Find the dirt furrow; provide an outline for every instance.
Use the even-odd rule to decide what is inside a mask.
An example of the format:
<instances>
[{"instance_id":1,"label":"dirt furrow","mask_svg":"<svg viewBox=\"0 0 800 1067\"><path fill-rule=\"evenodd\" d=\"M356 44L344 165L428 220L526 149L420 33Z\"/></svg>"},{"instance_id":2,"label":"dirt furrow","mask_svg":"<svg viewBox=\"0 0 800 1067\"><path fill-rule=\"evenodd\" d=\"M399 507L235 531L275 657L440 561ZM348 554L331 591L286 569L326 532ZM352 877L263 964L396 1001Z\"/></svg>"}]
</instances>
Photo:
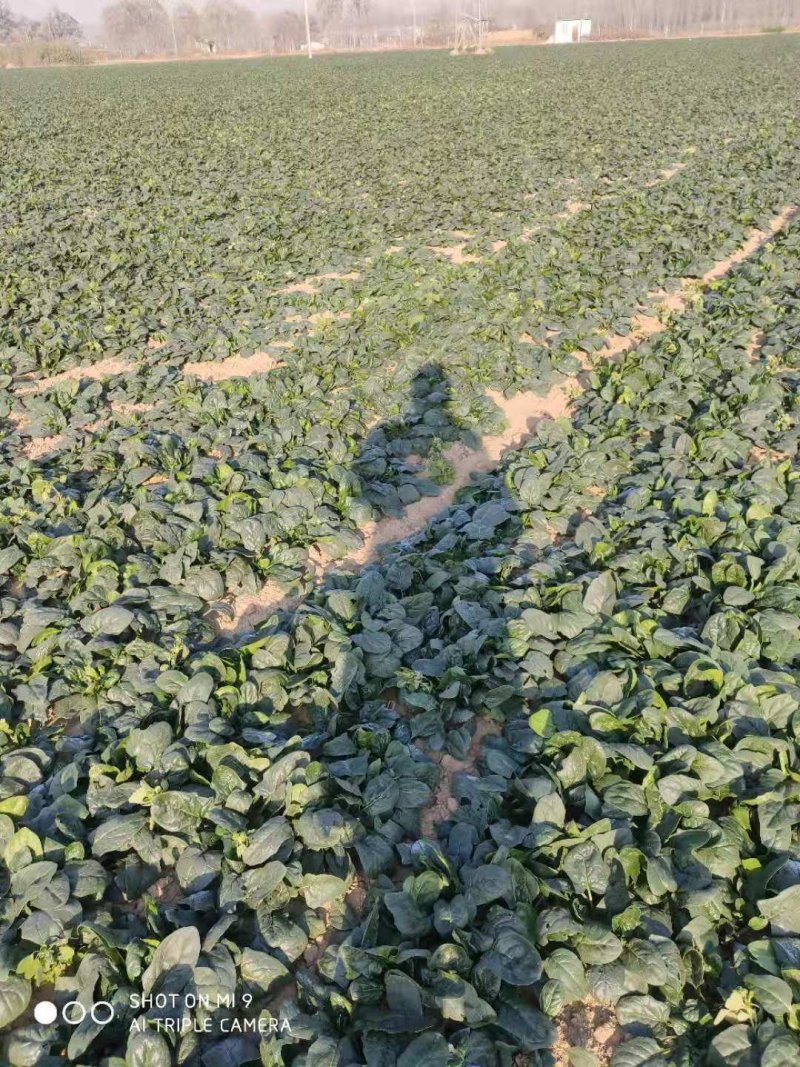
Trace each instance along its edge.
<instances>
[{"instance_id":1,"label":"dirt furrow","mask_svg":"<svg viewBox=\"0 0 800 1067\"><path fill-rule=\"evenodd\" d=\"M312 295L317 292L321 283L327 280L339 280L344 281L359 280L362 276L361 272L356 271L346 272L337 272L333 271L307 277L304 281L292 283L276 290L277 294L285 294L300 293L308 295Z\"/></svg>"},{"instance_id":2,"label":"dirt furrow","mask_svg":"<svg viewBox=\"0 0 800 1067\"><path fill-rule=\"evenodd\" d=\"M66 381L86 379L99 379L132 372L136 370L136 365L119 358L110 358L90 364L74 367L54 375L34 380L27 376L21 376L19 381L22 385L14 390L17 396L43 392L52 387Z\"/></svg>"},{"instance_id":3,"label":"dirt furrow","mask_svg":"<svg viewBox=\"0 0 800 1067\"><path fill-rule=\"evenodd\" d=\"M218 381L267 372L284 364L265 351L247 357L236 355L220 361L194 361L184 364L183 372L208 381ZM28 375L21 376L15 392L18 396L42 392L64 381L99 378L134 372L138 365L114 357L91 364L72 368L51 376L34 380ZM307 295L317 295L321 283L327 280L354 281L364 278L361 271L340 272L332 271L306 277L304 281L292 283L274 291L278 294L300 293ZM430 250L442 256L455 265L481 262L484 257L465 250L475 234L453 229L453 236L459 238L459 243L444 246L429 246ZM592 207L590 203L568 199L564 211L554 217L559 220L566 220ZM664 169L659 177L645 184L645 188L650 188L668 181L687 166L687 162L679 162ZM348 313L319 311L311 315L308 321L314 324L327 318L340 319L347 317ZM542 230L543 224L523 230L519 239L525 243ZM507 248L507 239L495 239L490 244L490 253L495 254ZM148 349L157 350L168 343L162 339L150 338L147 343ZM294 345L289 340L275 340L270 347L291 349ZM741 259L731 259L729 266L753 253L741 248L736 254ZM387 249L387 254L402 251L403 246L394 245ZM286 322L300 322L304 317L296 315L288 317Z\"/></svg>"},{"instance_id":4,"label":"dirt furrow","mask_svg":"<svg viewBox=\"0 0 800 1067\"><path fill-rule=\"evenodd\" d=\"M686 310L692 291L725 277L735 266L745 261L761 249L797 215L797 208L789 204L773 219L766 230L754 229L739 248L728 257L720 260L699 279L684 279L677 289L669 292L652 294L663 311L679 314ZM632 318L630 332L626 335L612 335L596 354L596 358L617 358L642 342L666 329L666 322L656 315L643 312Z\"/></svg>"},{"instance_id":5,"label":"dirt furrow","mask_svg":"<svg viewBox=\"0 0 800 1067\"><path fill-rule=\"evenodd\" d=\"M447 246L428 246L430 250L448 259L455 265L480 262L485 258L477 254L465 252L470 240L474 239L474 235L452 230L454 236L462 238L460 243ZM644 188L650 189L668 182L689 165L686 161L681 161L663 169L656 178L644 183ZM591 203L571 199L566 202L564 210L552 217L556 220L563 221L592 208ZM521 243L528 243L532 237L544 231L547 224L542 223L534 226L524 228L519 236ZM490 254L497 254L508 246L508 239L496 239L489 244ZM598 196L597 201L604 201L620 194L615 192ZM388 251L400 250L393 246Z\"/></svg>"},{"instance_id":6,"label":"dirt furrow","mask_svg":"<svg viewBox=\"0 0 800 1067\"><path fill-rule=\"evenodd\" d=\"M67 439L64 434L40 437L32 437L21 449L22 455L29 460L37 460L55 452L64 445Z\"/></svg>"},{"instance_id":7,"label":"dirt furrow","mask_svg":"<svg viewBox=\"0 0 800 1067\"><path fill-rule=\"evenodd\" d=\"M424 497L408 506L403 517L398 519L388 518L368 525L363 529L364 543L358 550L339 561L338 566L345 569L363 565L375 558L379 548L388 543L405 539L419 531L433 518L451 505L457 493L470 482L473 474L486 473L496 467L504 453L519 447L532 437L538 424L543 420L556 419L568 413L570 402L570 385L575 383L571 378L566 383L557 385L544 396L530 392L518 393L510 399L491 389L486 393L502 411L508 426L502 434L483 437L479 449L471 449L458 442L444 451L444 456L453 466L455 473L453 480L435 497Z\"/></svg>"},{"instance_id":8,"label":"dirt furrow","mask_svg":"<svg viewBox=\"0 0 800 1067\"><path fill-rule=\"evenodd\" d=\"M279 367L285 366L285 362L266 352L260 352L250 356L232 356L220 361L201 361L185 363L182 369L185 375L191 375L206 381L220 381L238 377L245 377L270 371ZM291 343L287 341L275 341L273 347L292 348Z\"/></svg>"},{"instance_id":9,"label":"dirt furrow","mask_svg":"<svg viewBox=\"0 0 800 1067\"><path fill-rule=\"evenodd\" d=\"M487 393L504 412L509 428L502 434L484 438L479 449L471 450L460 444L452 445L445 454L455 469L453 481L436 497L425 497L410 505L401 519L387 518L368 524L361 531L363 542L359 549L340 560L332 562L317 558L316 581L323 581L329 569L357 569L374 559L382 546L409 538L421 530L432 519L451 505L458 491L468 484L473 473L485 473L495 468L505 452L518 447L531 437L541 419L554 419L568 414L572 398L580 389L578 377L566 379L543 397L532 393L519 393L509 400L492 390ZM290 596L275 581L268 581L258 594L237 598L233 605L233 617L219 623L221 629L239 631L249 629L279 609L293 607L302 597ZM780 232L797 213L797 207L788 204L764 230L754 229L735 253L716 263L702 278L701 284L708 284L724 276L735 266L754 254ZM666 329L667 323L657 316L643 312L632 319L630 332L626 335L611 335L593 357L582 353L587 366L594 360L617 358L645 340ZM689 291L698 284L697 279L685 279L675 291L659 294L661 307L670 312L679 313L686 309Z\"/></svg>"}]
</instances>

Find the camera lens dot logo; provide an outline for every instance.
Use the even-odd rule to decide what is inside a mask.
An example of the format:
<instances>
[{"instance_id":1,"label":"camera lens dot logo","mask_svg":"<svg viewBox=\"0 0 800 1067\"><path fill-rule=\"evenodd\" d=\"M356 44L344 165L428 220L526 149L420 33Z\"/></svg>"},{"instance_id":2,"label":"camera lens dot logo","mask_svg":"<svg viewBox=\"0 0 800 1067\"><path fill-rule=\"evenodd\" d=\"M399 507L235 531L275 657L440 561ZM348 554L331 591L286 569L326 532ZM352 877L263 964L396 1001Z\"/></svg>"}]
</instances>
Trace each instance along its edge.
<instances>
[{"instance_id":1,"label":"camera lens dot logo","mask_svg":"<svg viewBox=\"0 0 800 1067\"><path fill-rule=\"evenodd\" d=\"M113 1005L107 1001L100 1001L93 1003L88 1009L79 1002L74 1000L66 1003L59 1013L58 1007L52 1001L43 1001L34 1006L34 1017L37 1023L44 1025L49 1025L57 1021L59 1015L62 1022L70 1026L78 1026L89 1014L96 1025L105 1026L114 1019L115 1013Z\"/></svg>"},{"instance_id":2,"label":"camera lens dot logo","mask_svg":"<svg viewBox=\"0 0 800 1067\"><path fill-rule=\"evenodd\" d=\"M62 1017L64 1021L70 1025L78 1026L86 1016L86 1009L77 1001L70 1001L62 1008Z\"/></svg>"},{"instance_id":3,"label":"camera lens dot logo","mask_svg":"<svg viewBox=\"0 0 800 1067\"><path fill-rule=\"evenodd\" d=\"M114 1018L115 1012L112 1004L106 1001L99 1001L92 1006L91 1013L93 1021L98 1025L105 1025L111 1022Z\"/></svg>"},{"instance_id":4,"label":"camera lens dot logo","mask_svg":"<svg viewBox=\"0 0 800 1067\"><path fill-rule=\"evenodd\" d=\"M36 1004L34 1011L34 1017L37 1022L44 1025L52 1024L56 1020L58 1013L56 1005L50 1001L43 1001Z\"/></svg>"}]
</instances>

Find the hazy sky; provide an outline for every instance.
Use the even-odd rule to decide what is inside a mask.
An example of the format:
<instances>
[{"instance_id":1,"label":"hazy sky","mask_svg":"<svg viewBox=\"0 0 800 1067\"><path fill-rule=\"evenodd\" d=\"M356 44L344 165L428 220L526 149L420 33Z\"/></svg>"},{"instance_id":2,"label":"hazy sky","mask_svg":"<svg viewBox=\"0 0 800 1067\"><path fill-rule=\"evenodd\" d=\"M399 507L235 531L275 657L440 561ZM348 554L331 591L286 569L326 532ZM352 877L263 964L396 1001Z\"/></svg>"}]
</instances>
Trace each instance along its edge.
<instances>
[{"instance_id":1,"label":"hazy sky","mask_svg":"<svg viewBox=\"0 0 800 1067\"><path fill-rule=\"evenodd\" d=\"M50 6L43 0L17 0L9 5L17 15L25 15L31 17L36 17L40 16L48 11ZM90 9L95 6L94 0L77 0L74 6L83 5L85 8ZM71 5L65 4L63 8L68 9Z\"/></svg>"},{"instance_id":2,"label":"hazy sky","mask_svg":"<svg viewBox=\"0 0 800 1067\"><path fill-rule=\"evenodd\" d=\"M55 6L71 14L80 21L90 24L99 22L100 13L108 0L10 0L9 6L17 14L35 18L42 16ZM296 6L292 0L246 0L246 5L254 10L268 12L276 9L292 8Z\"/></svg>"}]
</instances>

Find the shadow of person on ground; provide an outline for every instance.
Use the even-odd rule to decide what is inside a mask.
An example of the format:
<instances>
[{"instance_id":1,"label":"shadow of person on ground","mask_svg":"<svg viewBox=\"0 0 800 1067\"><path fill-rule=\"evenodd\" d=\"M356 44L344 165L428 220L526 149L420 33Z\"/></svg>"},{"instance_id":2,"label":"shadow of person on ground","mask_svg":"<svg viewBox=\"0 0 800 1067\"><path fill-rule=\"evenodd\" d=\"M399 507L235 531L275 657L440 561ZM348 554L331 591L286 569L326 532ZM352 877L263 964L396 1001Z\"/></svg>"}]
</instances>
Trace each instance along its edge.
<instances>
[{"instance_id":1,"label":"shadow of person on ground","mask_svg":"<svg viewBox=\"0 0 800 1067\"><path fill-rule=\"evenodd\" d=\"M429 362L416 372L410 384L407 403L401 412L380 422L369 434L352 467L362 485L365 497L379 514L399 519L407 516L408 507L419 502L422 497L440 497L452 481L455 473L450 454L458 447L473 458L479 467L487 457L481 446L482 437L478 430L467 425L469 406L463 404L460 411L452 381L440 363Z\"/></svg>"},{"instance_id":2,"label":"shadow of person on ground","mask_svg":"<svg viewBox=\"0 0 800 1067\"><path fill-rule=\"evenodd\" d=\"M400 410L380 421L368 434L340 484L343 494L351 498L346 507L346 517L354 521L361 543L334 556L328 552L329 542L309 547L310 563L315 572L314 587L319 587L332 572L355 572L376 557L379 547L411 537L451 505L458 491L469 483L471 470L487 470L493 463L481 444L481 433L467 425L471 415L470 404L458 400L452 381L439 362L428 362L415 372L409 386L407 403ZM235 626L235 633L247 633L276 611L293 609L307 594L287 593L278 583L268 581L257 596L250 598ZM343 531L353 540L346 524Z\"/></svg>"},{"instance_id":3,"label":"shadow of person on ground","mask_svg":"<svg viewBox=\"0 0 800 1067\"><path fill-rule=\"evenodd\" d=\"M491 391L483 393L455 384L440 362L431 361L418 368L408 386L408 402L392 411L370 431L349 467L339 474L344 523L338 528L331 522L330 532L308 548L313 587L319 588L333 573L356 572L377 560L390 545L406 546L430 524L445 516L461 490L497 469L504 455L534 438L542 424L551 424L568 410L569 398L564 382L555 381L548 393L520 392L509 399ZM312 591L307 582L304 592L288 594L284 586L270 580L237 611L235 624L224 628L246 634L277 610L292 610ZM513 491L507 493L507 513L516 510ZM497 517L496 508L487 517Z\"/></svg>"}]
</instances>

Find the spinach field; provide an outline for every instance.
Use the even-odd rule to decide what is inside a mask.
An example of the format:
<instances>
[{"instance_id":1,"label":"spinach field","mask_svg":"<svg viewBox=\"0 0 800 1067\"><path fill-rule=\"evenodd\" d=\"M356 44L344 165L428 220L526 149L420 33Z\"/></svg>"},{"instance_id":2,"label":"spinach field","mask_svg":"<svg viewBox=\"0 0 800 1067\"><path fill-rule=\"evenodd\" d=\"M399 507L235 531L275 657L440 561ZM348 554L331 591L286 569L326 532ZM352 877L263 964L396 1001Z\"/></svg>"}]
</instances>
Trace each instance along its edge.
<instances>
[{"instance_id":1,"label":"spinach field","mask_svg":"<svg viewBox=\"0 0 800 1067\"><path fill-rule=\"evenodd\" d=\"M430 53L0 72L0 1064L16 1067L599 1067L788 1067L800 1062L800 223L800 38L506 49L480 60Z\"/></svg>"}]
</instances>

